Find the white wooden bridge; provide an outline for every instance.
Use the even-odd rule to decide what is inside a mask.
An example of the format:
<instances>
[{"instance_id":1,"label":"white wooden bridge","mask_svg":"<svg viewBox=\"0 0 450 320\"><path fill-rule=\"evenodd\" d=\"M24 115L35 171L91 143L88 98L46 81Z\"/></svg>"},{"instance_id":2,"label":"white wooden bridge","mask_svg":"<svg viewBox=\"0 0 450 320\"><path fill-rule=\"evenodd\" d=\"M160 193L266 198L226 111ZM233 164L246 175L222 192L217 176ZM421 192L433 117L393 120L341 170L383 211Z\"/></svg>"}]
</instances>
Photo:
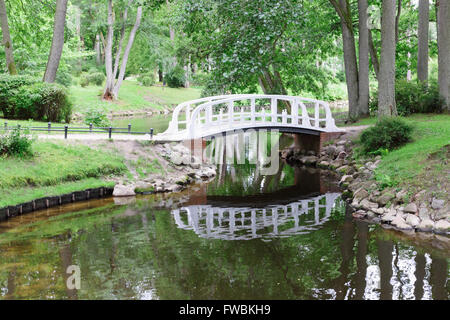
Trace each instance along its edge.
<instances>
[{"instance_id":1,"label":"white wooden bridge","mask_svg":"<svg viewBox=\"0 0 450 320\"><path fill-rule=\"evenodd\" d=\"M253 129L258 130L263 129L294 133L302 133L318 135L322 132L342 132L335 124L329 105L323 101L293 96L275 95L240 94L242 95L224 95L199 99L182 103L175 108L168 129L164 132L155 136L154 140L177 141L202 138L216 135L221 133ZM281 105L286 107L280 113Z\"/></svg>"},{"instance_id":2,"label":"white wooden bridge","mask_svg":"<svg viewBox=\"0 0 450 320\"><path fill-rule=\"evenodd\" d=\"M209 205L193 205L176 209L171 212L178 227L187 230L192 230L199 236L205 238L213 238L227 240L249 240L259 238L269 240L273 238L282 238L305 233L315 230L321 225L329 220L332 210L336 206L336 201L340 195L339 193L328 193L312 198L298 201L285 205L275 205L264 208L238 207L229 208L216 207Z\"/></svg>"}]
</instances>

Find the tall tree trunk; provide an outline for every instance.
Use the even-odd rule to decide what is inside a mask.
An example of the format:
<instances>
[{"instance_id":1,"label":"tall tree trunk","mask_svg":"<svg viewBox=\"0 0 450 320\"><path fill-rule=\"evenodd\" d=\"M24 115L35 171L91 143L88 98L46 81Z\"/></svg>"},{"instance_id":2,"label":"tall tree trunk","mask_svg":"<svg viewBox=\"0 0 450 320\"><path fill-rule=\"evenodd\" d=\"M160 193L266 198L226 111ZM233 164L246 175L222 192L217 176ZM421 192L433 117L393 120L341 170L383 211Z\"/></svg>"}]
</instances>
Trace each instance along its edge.
<instances>
[{"instance_id":1,"label":"tall tree trunk","mask_svg":"<svg viewBox=\"0 0 450 320\"><path fill-rule=\"evenodd\" d=\"M101 52L100 37L98 33L96 36L95 44L96 58L96 64L99 65L100 65L102 61Z\"/></svg>"},{"instance_id":2,"label":"tall tree trunk","mask_svg":"<svg viewBox=\"0 0 450 320\"><path fill-rule=\"evenodd\" d=\"M51 48L47 65L45 73L43 79L43 81L51 83L55 81L57 70L59 66L61 56L64 43L64 32L66 16L67 6L68 0L57 0L56 5L53 36Z\"/></svg>"},{"instance_id":3,"label":"tall tree trunk","mask_svg":"<svg viewBox=\"0 0 450 320\"><path fill-rule=\"evenodd\" d=\"M105 58L106 80L105 89L103 95L103 99L108 100L113 100L114 80L114 76L112 66L112 53L113 31L114 33L113 26L114 22L113 11L113 7L112 0L108 0L108 5L107 32L107 36L105 48Z\"/></svg>"},{"instance_id":4,"label":"tall tree trunk","mask_svg":"<svg viewBox=\"0 0 450 320\"><path fill-rule=\"evenodd\" d=\"M436 2L436 6L438 6L438 74L439 90L440 94L445 100L446 105L448 110L450 110L449 84L450 68L450 20L450 10L449 8L450 4L446 1L441 0Z\"/></svg>"},{"instance_id":5,"label":"tall tree trunk","mask_svg":"<svg viewBox=\"0 0 450 320\"><path fill-rule=\"evenodd\" d=\"M397 43L399 39L399 23L401 14L402 4L402 0L397 0L397 14L395 20L395 42Z\"/></svg>"},{"instance_id":6,"label":"tall tree trunk","mask_svg":"<svg viewBox=\"0 0 450 320\"><path fill-rule=\"evenodd\" d=\"M13 53L13 49L12 42L10 36L8 21L5 3L4 0L0 0L0 20L2 32L3 41L2 42L5 48L6 64L8 71L11 75L16 75L17 73L16 67L14 62Z\"/></svg>"},{"instance_id":7,"label":"tall tree trunk","mask_svg":"<svg viewBox=\"0 0 450 320\"><path fill-rule=\"evenodd\" d=\"M368 17L367 11L368 7L368 3L367 0L358 0L359 22L359 72L358 76L359 84L359 109L358 116L369 116L369 40Z\"/></svg>"},{"instance_id":8,"label":"tall tree trunk","mask_svg":"<svg viewBox=\"0 0 450 320\"><path fill-rule=\"evenodd\" d=\"M349 103L349 119L356 120L359 115L359 87L358 70L356 52L356 48L353 28L351 24L351 13L349 3L345 0L340 0L340 6L344 16L345 16L345 20L341 18L341 24L343 39L344 62Z\"/></svg>"},{"instance_id":9,"label":"tall tree trunk","mask_svg":"<svg viewBox=\"0 0 450 320\"><path fill-rule=\"evenodd\" d=\"M429 22L429 0L419 0L419 12L418 35L418 55L417 66L418 80L424 82L428 81L428 61L429 49L428 44Z\"/></svg>"},{"instance_id":10,"label":"tall tree trunk","mask_svg":"<svg viewBox=\"0 0 450 320\"><path fill-rule=\"evenodd\" d=\"M123 21L121 30L119 43L114 65L114 69L113 73L114 79L116 79L119 65L120 61L120 57L122 49L124 37L125 37L125 30L127 17L128 11L128 6L127 6L124 11L123 16ZM130 2L131 2L130 0L129 4L130 6Z\"/></svg>"},{"instance_id":11,"label":"tall tree trunk","mask_svg":"<svg viewBox=\"0 0 450 320\"><path fill-rule=\"evenodd\" d=\"M379 61L377 51L374 44L371 30L369 30L369 35L368 33L369 41L369 50L371 59L375 74L375 75L378 80L379 74Z\"/></svg>"},{"instance_id":12,"label":"tall tree trunk","mask_svg":"<svg viewBox=\"0 0 450 320\"><path fill-rule=\"evenodd\" d=\"M137 7L137 13L135 23L130 33L126 49L123 56L119 74L116 84L114 86L113 96L115 100L116 99L123 80L124 78L127 62L135 37L135 36L140 24L142 15L142 6Z\"/></svg>"},{"instance_id":13,"label":"tall tree trunk","mask_svg":"<svg viewBox=\"0 0 450 320\"><path fill-rule=\"evenodd\" d=\"M382 0L381 40L380 71L378 82L378 117L389 116L396 116L397 114L395 98L395 53L396 49L395 28L395 22L396 18L395 9L395 0Z\"/></svg>"}]
</instances>

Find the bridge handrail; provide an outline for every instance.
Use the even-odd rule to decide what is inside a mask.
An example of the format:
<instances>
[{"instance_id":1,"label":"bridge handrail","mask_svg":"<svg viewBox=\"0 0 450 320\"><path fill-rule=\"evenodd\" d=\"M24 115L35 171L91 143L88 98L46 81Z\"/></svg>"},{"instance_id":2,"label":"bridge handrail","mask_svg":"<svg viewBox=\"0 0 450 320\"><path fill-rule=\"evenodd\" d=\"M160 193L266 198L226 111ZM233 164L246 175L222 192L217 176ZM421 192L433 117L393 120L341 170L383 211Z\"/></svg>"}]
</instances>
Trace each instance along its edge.
<instances>
[{"instance_id":1,"label":"bridge handrail","mask_svg":"<svg viewBox=\"0 0 450 320\"><path fill-rule=\"evenodd\" d=\"M241 95L230 95L222 99L218 99L220 98L208 100L206 97L206 102L197 106L190 115L190 122L187 129L191 137L194 137L195 133L196 122L201 111L206 110L206 109L215 105L233 102L241 100L253 100L252 103L257 99L271 99L272 104L273 106L273 98L277 104L278 100L294 102L295 107L291 109L291 113L296 112L296 116L305 120L306 127L315 128L319 128L319 124L320 120L325 120L326 124L325 129L330 131L339 130L335 125L335 122L332 116L331 110L327 102L309 98L305 98L296 96L280 95L243 94ZM313 120L315 121L314 126L310 126L310 118L305 105L303 102L311 102L315 104L315 114ZM325 119L319 117L320 112L319 108L321 104L325 111ZM272 111L267 116L277 117L281 114L275 113L274 115ZM286 117L293 118L294 114L288 115L286 113ZM299 115L299 105L301 109L301 117L297 116ZM235 110L231 110L231 115L233 116Z\"/></svg>"},{"instance_id":2,"label":"bridge handrail","mask_svg":"<svg viewBox=\"0 0 450 320\"><path fill-rule=\"evenodd\" d=\"M179 130L178 125L185 122L187 123L190 118L190 107L197 104L201 103L210 102L214 100L222 99L234 96L239 96L237 95L222 95L218 96L207 97L188 101L187 101L180 104L174 109L171 121L170 120L169 126L165 133L177 133ZM186 121L179 121L178 119L183 110L186 114Z\"/></svg>"}]
</instances>

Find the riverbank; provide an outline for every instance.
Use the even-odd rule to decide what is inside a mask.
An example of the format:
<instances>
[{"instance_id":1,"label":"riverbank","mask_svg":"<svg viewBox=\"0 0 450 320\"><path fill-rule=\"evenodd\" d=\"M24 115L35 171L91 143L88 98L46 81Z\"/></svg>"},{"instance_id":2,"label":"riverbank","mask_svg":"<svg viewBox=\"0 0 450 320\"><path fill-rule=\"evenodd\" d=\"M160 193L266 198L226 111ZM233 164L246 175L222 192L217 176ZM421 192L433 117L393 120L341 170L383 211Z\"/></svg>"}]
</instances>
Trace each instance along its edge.
<instances>
[{"instance_id":1,"label":"riverbank","mask_svg":"<svg viewBox=\"0 0 450 320\"><path fill-rule=\"evenodd\" d=\"M406 232L414 232L418 231L445 234L450 234L450 215L449 182L450 170L449 163L450 115L414 115L405 119L415 127L413 141L398 149L387 153L382 156L372 157L363 156L354 151L358 148L358 133L362 129L361 125L369 125L375 123L376 119L365 119L355 125L355 134L342 136L338 141L334 141L324 148L320 155L308 154L293 151L285 152L284 156L291 160L303 164L336 170L341 176L340 183L344 191L344 197L348 198L350 204L354 210L353 216L358 219L380 224L388 228L392 228Z\"/></svg>"},{"instance_id":2,"label":"riverbank","mask_svg":"<svg viewBox=\"0 0 450 320\"><path fill-rule=\"evenodd\" d=\"M181 145L175 144L153 144L147 141L124 141L94 140L42 141L38 140L33 145L34 156L30 158L4 158L0 163L0 220L16 215L65 203L79 201L111 195L118 197L133 196L137 194L145 194L165 192L177 192L182 190L189 184L196 181L204 181L216 176L214 167L192 162L188 156L189 150ZM182 159L175 164L171 159Z\"/></svg>"}]
</instances>

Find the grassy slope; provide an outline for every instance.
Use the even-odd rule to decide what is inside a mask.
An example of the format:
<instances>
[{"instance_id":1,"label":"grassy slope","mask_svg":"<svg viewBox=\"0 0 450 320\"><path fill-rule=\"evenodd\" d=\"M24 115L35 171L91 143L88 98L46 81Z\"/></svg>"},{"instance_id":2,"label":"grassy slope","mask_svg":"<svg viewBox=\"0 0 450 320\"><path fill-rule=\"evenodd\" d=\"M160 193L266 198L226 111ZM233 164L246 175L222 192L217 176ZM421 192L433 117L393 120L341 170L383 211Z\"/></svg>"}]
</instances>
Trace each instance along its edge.
<instances>
[{"instance_id":1,"label":"grassy slope","mask_svg":"<svg viewBox=\"0 0 450 320\"><path fill-rule=\"evenodd\" d=\"M173 107L182 102L199 98L201 90L197 88L172 88L156 86L148 87L141 86L138 82L130 80L125 80L119 92L119 99L115 102L109 102L101 101L100 96L104 87L90 86L83 88L79 86L72 86L70 89L71 95L74 101L74 112L83 112L90 108L100 108L111 111L140 110L140 109L149 108L157 110L163 110L165 108Z\"/></svg>"},{"instance_id":2,"label":"grassy slope","mask_svg":"<svg viewBox=\"0 0 450 320\"><path fill-rule=\"evenodd\" d=\"M423 181L424 174L427 174L427 179L440 176L446 170L445 165L430 165L429 156L439 151L445 146L450 144L450 115L420 114L416 114L404 119L413 125L415 129L412 142L396 150L391 151L387 155L383 156L383 160L376 171L378 179L391 180L394 185L415 186L419 188L427 187L427 183L433 183L433 181ZM376 122L376 118L368 118L360 121L354 125L362 125L373 124Z\"/></svg>"},{"instance_id":3,"label":"grassy slope","mask_svg":"<svg viewBox=\"0 0 450 320\"><path fill-rule=\"evenodd\" d=\"M109 176L125 173L126 168L121 157L107 152L99 152L85 146L65 146L54 143L37 141L33 146L35 157L28 159L4 158L0 160L0 207L17 204L44 196L56 195L74 191L103 186L108 186L112 184L103 179Z\"/></svg>"}]
</instances>

